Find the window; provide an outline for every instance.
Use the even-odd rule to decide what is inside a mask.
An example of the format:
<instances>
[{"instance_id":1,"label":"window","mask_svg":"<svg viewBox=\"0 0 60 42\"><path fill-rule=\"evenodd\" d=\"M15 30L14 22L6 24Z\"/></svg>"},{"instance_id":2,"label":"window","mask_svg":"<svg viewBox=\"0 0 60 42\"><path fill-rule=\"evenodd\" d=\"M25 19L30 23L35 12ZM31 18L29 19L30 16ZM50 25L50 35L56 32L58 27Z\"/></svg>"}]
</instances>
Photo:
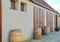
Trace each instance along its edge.
<instances>
[{"instance_id":1,"label":"window","mask_svg":"<svg viewBox=\"0 0 60 42\"><path fill-rule=\"evenodd\" d=\"M11 9L15 9L15 1L14 0L10 0L11 2Z\"/></svg>"},{"instance_id":2,"label":"window","mask_svg":"<svg viewBox=\"0 0 60 42\"><path fill-rule=\"evenodd\" d=\"M21 2L21 11L26 11L26 3Z\"/></svg>"}]
</instances>

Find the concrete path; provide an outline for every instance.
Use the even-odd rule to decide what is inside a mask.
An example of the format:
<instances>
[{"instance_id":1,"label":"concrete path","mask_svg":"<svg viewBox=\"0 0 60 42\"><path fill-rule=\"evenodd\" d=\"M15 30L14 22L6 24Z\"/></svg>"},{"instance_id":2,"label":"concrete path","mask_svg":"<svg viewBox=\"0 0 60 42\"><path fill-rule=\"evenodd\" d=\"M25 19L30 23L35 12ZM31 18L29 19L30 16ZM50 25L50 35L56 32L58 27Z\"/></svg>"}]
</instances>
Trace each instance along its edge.
<instances>
[{"instance_id":1,"label":"concrete path","mask_svg":"<svg viewBox=\"0 0 60 42\"><path fill-rule=\"evenodd\" d=\"M43 35L43 37L42 38L37 40L35 39L29 40L31 41L25 41L28 42L60 42L60 31L58 32L53 32L48 35Z\"/></svg>"}]
</instances>

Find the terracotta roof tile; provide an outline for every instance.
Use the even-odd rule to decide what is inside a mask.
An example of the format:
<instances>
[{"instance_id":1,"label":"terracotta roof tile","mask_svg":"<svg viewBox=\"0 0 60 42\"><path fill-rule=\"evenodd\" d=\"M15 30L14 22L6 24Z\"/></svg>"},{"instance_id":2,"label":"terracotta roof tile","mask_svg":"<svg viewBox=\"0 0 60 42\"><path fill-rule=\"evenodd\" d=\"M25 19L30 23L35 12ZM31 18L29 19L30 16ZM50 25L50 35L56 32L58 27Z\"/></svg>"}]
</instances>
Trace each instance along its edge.
<instances>
[{"instance_id":1,"label":"terracotta roof tile","mask_svg":"<svg viewBox=\"0 0 60 42\"><path fill-rule=\"evenodd\" d=\"M57 11L53 9L50 5L43 0L30 0L35 3L48 9L52 11L57 12Z\"/></svg>"},{"instance_id":2,"label":"terracotta roof tile","mask_svg":"<svg viewBox=\"0 0 60 42\"><path fill-rule=\"evenodd\" d=\"M53 9L49 4L48 6L48 2L47 4L44 0L36 0L37 2L43 5L52 9Z\"/></svg>"}]
</instances>

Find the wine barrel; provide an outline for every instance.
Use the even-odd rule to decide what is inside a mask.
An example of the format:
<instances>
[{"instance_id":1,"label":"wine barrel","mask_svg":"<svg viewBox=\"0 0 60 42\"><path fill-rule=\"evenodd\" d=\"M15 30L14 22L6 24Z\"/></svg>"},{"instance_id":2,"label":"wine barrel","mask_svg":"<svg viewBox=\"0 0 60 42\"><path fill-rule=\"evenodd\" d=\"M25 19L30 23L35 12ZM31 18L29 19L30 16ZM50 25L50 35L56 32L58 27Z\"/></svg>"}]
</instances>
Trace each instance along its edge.
<instances>
[{"instance_id":1,"label":"wine barrel","mask_svg":"<svg viewBox=\"0 0 60 42\"><path fill-rule=\"evenodd\" d=\"M43 35L49 34L50 32L50 27L44 27L43 30Z\"/></svg>"},{"instance_id":2,"label":"wine barrel","mask_svg":"<svg viewBox=\"0 0 60 42\"><path fill-rule=\"evenodd\" d=\"M36 28L34 31L34 37L35 39L39 39L42 38L42 32L41 28Z\"/></svg>"},{"instance_id":3,"label":"wine barrel","mask_svg":"<svg viewBox=\"0 0 60 42\"><path fill-rule=\"evenodd\" d=\"M10 33L10 40L8 41L13 42L22 42L22 38L21 31L19 30L11 30Z\"/></svg>"}]
</instances>

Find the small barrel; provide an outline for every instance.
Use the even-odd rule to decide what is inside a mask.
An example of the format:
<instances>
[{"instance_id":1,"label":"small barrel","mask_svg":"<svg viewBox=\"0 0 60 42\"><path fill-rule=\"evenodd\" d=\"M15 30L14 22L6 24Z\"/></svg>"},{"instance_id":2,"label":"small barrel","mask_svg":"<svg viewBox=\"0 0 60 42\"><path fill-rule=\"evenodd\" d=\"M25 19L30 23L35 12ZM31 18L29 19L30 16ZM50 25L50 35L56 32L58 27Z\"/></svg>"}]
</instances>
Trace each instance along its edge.
<instances>
[{"instance_id":1,"label":"small barrel","mask_svg":"<svg viewBox=\"0 0 60 42\"><path fill-rule=\"evenodd\" d=\"M39 39L42 38L42 32L41 28L36 28L34 31L34 37L35 39Z\"/></svg>"},{"instance_id":2,"label":"small barrel","mask_svg":"<svg viewBox=\"0 0 60 42\"><path fill-rule=\"evenodd\" d=\"M19 30L11 30L10 33L10 40L8 41L13 42L22 42L22 38L21 31Z\"/></svg>"}]
</instances>

